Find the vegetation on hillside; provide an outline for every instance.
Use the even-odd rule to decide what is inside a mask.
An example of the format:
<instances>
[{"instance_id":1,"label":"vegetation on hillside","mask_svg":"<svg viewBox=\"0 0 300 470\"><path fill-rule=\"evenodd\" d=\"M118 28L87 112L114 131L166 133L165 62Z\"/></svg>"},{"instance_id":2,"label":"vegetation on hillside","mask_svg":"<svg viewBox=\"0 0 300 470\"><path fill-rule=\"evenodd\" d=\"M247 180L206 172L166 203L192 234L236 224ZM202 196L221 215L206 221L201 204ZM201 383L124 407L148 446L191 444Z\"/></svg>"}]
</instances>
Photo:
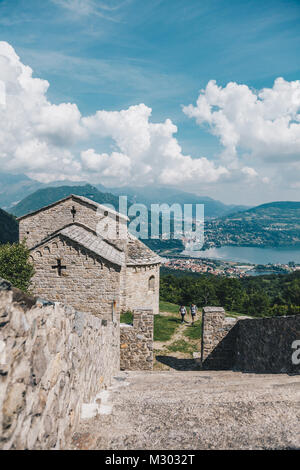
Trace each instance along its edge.
<instances>
[{"instance_id":1,"label":"vegetation on hillside","mask_svg":"<svg viewBox=\"0 0 300 470\"><path fill-rule=\"evenodd\" d=\"M20 243L0 245L0 276L13 284L13 286L18 288L24 291L24 292L28 292L30 281L34 273L34 269L32 265L29 261L29 251L24 242Z\"/></svg>"},{"instance_id":2,"label":"vegetation on hillside","mask_svg":"<svg viewBox=\"0 0 300 470\"><path fill-rule=\"evenodd\" d=\"M18 222L17 222L15 217L1 209L0 210L0 244L11 242L16 242L18 239Z\"/></svg>"},{"instance_id":3,"label":"vegetation on hillside","mask_svg":"<svg viewBox=\"0 0 300 470\"><path fill-rule=\"evenodd\" d=\"M207 305L221 306L231 313L237 312L243 314L257 316L273 315L277 316L284 315L300 314L300 272L295 272L288 275L274 275L254 277L250 277L241 279L220 277L205 275L189 275L189 273L181 273L181 275L165 274L161 276L160 294L161 300L178 304L190 305L193 301L200 308Z\"/></svg>"},{"instance_id":4,"label":"vegetation on hillside","mask_svg":"<svg viewBox=\"0 0 300 470\"><path fill-rule=\"evenodd\" d=\"M300 246L300 202L290 202L274 202L258 206L251 209L209 221L205 222L205 243L204 248L211 246L222 246L227 245L246 246L277 247Z\"/></svg>"},{"instance_id":5,"label":"vegetation on hillside","mask_svg":"<svg viewBox=\"0 0 300 470\"><path fill-rule=\"evenodd\" d=\"M96 188L90 185L83 186L71 186L49 187L44 189L40 189L32 194L29 195L20 202L11 208L11 212L18 217L37 210L43 207L65 198L66 197L72 194L83 196L101 204L109 204L114 206L115 210L118 210L119 198L109 193L105 193L101 192Z\"/></svg>"}]
</instances>

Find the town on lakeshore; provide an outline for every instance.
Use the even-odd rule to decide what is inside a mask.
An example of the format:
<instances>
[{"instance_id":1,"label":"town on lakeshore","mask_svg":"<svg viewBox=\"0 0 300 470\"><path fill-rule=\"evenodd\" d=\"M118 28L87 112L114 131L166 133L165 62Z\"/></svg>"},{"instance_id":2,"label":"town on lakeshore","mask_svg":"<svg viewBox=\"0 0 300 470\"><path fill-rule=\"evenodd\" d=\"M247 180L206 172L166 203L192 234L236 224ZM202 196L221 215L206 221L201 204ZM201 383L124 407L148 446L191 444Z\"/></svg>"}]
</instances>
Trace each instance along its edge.
<instances>
[{"instance_id":1,"label":"town on lakeshore","mask_svg":"<svg viewBox=\"0 0 300 470\"><path fill-rule=\"evenodd\" d=\"M286 264L280 264L278 263L274 264L270 263L266 265L256 264L238 263L238 262L213 259L199 258L175 257L170 258L164 258L163 265L165 267L173 270L186 271L203 274L205 273L217 276L233 277L240 278L251 276L270 274L284 274L291 273L295 271L300 271L300 264L297 264L292 261Z\"/></svg>"}]
</instances>

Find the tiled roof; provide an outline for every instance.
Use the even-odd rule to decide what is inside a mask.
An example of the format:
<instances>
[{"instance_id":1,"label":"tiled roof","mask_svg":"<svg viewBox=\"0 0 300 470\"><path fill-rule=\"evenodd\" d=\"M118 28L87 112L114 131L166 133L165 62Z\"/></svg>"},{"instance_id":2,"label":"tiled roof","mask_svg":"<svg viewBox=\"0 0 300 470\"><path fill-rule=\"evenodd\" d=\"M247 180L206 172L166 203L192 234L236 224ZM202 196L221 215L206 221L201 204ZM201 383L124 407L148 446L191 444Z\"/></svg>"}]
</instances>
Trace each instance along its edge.
<instances>
[{"instance_id":1,"label":"tiled roof","mask_svg":"<svg viewBox=\"0 0 300 470\"><path fill-rule=\"evenodd\" d=\"M100 237L89 231L80 226L74 224L65 228L58 232L65 237L79 244L85 248L102 257L116 265L123 266L125 265L125 253L119 250Z\"/></svg>"},{"instance_id":2,"label":"tiled roof","mask_svg":"<svg viewBox=\"0 0 300 470\"><path fill-rule=\"evenodd\" d=\"M162 261L160 257L150 249L142 242L134 236L128 232L127 256L126 265L141 265L158 264Z\"/></svg>"}]
</instances>

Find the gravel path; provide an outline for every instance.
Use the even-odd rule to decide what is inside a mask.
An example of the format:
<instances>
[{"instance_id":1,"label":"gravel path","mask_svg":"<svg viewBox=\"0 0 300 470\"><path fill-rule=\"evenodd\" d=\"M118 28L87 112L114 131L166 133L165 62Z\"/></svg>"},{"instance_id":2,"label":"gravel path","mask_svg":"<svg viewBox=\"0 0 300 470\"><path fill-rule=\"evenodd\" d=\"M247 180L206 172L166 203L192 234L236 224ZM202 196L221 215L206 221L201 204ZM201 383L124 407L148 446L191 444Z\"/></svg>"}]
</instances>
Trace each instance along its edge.
<instances>
[{"instance_id":1,"label":"gravel path","mask_svg":"<svg viewBox=\"0 0 300 470\"><path fill-rule=\"evenodd\" d=\"M94 418L82 421L78 432L74 434L71 448L82 449L216 449L300 449L300 376L246 374L235 372L205 371L169 371L165 372L120 372L114 380L104 403L112 410L111 414L101 414Z\"/></svg>"}]
</instances>

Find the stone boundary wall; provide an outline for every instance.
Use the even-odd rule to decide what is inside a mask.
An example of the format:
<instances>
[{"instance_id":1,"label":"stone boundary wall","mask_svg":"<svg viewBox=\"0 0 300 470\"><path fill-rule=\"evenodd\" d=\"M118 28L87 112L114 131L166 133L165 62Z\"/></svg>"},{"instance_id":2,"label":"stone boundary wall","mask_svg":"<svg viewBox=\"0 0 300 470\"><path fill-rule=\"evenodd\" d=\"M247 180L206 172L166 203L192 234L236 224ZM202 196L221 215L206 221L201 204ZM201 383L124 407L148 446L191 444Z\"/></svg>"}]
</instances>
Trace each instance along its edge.
<instances>
[{"instance_id":1,"label":"stone boundary wall","mask_svg":"<svg viewBox=\"0 0 300 470\"><path fill-rule=\"evenodd\" d=\"M291 347L295 341L299 341L297 348L300 348L300 315L286 317L252 318L246 317L226 318L224 309L220 307L204 307L203 312L202 345L201 356L202 368L220 370L232 369L245 372L264 373L300 373L300 364L293 364L292 356L296 349Z\"/></svg>"},{"instance_id":2,"label":"stone boundary wall","mask_svg":"<svg viewBox=\"0 0 300 470\"><path fill-rule=\"evenodd\" d=\"M120 366L121 370L153 370L153 326L154 324L153 319L154 317L152 309L136 309L133 313L133 325L121 324L120 327Z\"/></svg>"},{"instance_id":3,"label":"stone boundary wall","mask_svg":"<svg viewBox=\"0 0 300 470\"><path fill-rule=\"evenodd\" d=\"M9 283L0 279L0 449L60 449L68 447L68 443L80 419L82 405L93 401L98 392L110 384L111 377L119 368L119 330L118 323L107 322L91 314L80 313L69 307L56 303L47 302L27 296L17 289L11 287Z\"/></svg>"},{"instance_id":4,"label":"stone boundary wall","mask_svg":"<svg viewBox=\"0 0 300 470\"><path fill-rule=\"evenodd\" d=\"M236 325L237 320L233 318L226 318L224 309L221 307L203 307L202 326L201 359L203 369L229 370L234 366L235 360Z\"/></svg>"},{"instance_id":5,"label":"stone boundary wall","mask_svg":"<svg viewBox=\"0 0 300 470\"><path fill-rule=\"evenodd\" d=\"M298 360L300 360L300 315L292 315L294 316L262 318L238 321L238 330L236 346L236 361L235 365L236 369L247 372L268 373L283 373L300 374L300 364L293 364L292 357L293 353L297 353ZM299 341L297 348L298 354L296 350L296 345L292 346L295 341Z\"/></svg>"}]
</instances>

